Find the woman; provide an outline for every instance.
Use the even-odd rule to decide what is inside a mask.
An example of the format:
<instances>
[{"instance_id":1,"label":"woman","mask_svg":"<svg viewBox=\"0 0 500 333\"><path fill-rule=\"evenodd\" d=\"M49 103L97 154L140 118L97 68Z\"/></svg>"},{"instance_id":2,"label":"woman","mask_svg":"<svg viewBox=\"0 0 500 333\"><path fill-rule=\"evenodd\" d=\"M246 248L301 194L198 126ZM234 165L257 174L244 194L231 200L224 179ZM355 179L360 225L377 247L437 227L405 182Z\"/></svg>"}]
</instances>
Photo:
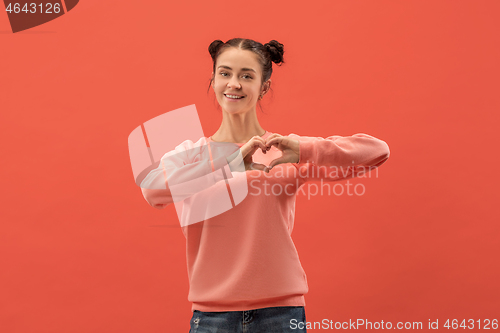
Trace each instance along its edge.
<instances>
[{"instance_id":1,"label":"woman","mask_svg":"<svg viewBox=\"0 0 500 333\"><path fill-rule=\"evenodd\" d=\"M169 203L182 201L185 209L181 216L181 224L194 215L193 211L216 193L229 193L232 207L217 215L213 214L197 223L184 223L182 228L187 244L187 261L190 286L188 299L192 302L191 332L306 332L305 301L304 296L308 291L307 279L291 237L294 220L296 192L308 181L333 182L359 176L366 172L383 164L389 157L389 147L385 142L367 134L359 133L352 136L308 137L292 134L285 136L267 131L260 126L256 113L256 105L268 92L271 84L272 62L280 65L283 61L283 45L274 40L264 45L253 40L236 38L225 43L219 40L212 42L208 48L214 62L210 85L222 110L222 124L213 136L200 138L195 144L188 139L175 148L175 154L167 153L162 160L162 167L152 171L141 184L144 197L155 208L165 208ZM188 179L198 180L217 171L223 171L202 181L204 190L187 187L175 201L173 187L185 184ZM238 149L236 153L218 158L214 153L219 145L233 143ZM169 175L162 190L151 190L150 183ZM238 198L236 189L244 184L248 192L244 198ZM206 151L205 146L209 151L209 163L198 157Z\"/></svg>"}]
</instances>

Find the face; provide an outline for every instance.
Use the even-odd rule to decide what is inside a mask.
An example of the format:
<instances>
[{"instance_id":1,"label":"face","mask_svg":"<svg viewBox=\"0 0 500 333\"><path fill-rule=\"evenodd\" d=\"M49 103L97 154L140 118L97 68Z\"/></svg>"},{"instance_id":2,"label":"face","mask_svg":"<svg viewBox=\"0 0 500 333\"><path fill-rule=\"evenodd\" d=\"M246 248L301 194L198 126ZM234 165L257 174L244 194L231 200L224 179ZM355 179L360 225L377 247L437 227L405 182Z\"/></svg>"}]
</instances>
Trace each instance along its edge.
<instances>
[{"instance_id":1,"label":"face","mask_svg":"<svg viewBox=\"0 0 500 333\"><path fill-rule=\"evenodd\" d=\"M216 70L212 84L217 99L222 109L227 112L232 113L244 113L255 109L261 93L265 94L269 88L271 79L263 85L261 84L262 80L262 72L261 67L257 59L257 55L250 51L237 49L232 47L227 49L218 56L216 64ZM231 97L239 97L236 99Z\"/></svg>"}]
</instances>

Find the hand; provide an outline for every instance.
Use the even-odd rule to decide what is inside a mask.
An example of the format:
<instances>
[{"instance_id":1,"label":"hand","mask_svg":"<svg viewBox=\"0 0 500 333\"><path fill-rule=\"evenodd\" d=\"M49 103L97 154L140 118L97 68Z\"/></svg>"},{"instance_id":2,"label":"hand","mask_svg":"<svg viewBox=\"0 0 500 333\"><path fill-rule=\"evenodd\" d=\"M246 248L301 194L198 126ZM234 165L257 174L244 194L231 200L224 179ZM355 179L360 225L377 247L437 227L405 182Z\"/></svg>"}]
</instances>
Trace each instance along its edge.
<instances>
[{"instance_id":1,"label":"hand","mask_svg":"<svg viewBox=\"0 0 500 333\"><path fill-rule=\"evenodd\" d=\"M298 163L300 156L300 141L286 137L276 133L269 136L266 141L266 147L268 151L272 146L278 147L277 148L282 151L282 156L272 161L269 165L268 170L272 169L275 166L284 163Z\"/></svg>"},{"instance_id":2,"label":"hand","mask_svg":"<svg viewBox=\"0 0 500 333\"><path fill-rule=\"evenodd\" d=\"M260 148L264 154L270 149L270 145L268 148L266 145L266 141L259 136L255 136L252 138L240 148L245 166L245 170L260 170L269 173L269 168L261 163L257 163L253 162L252 155Z\"/></svg>"}]
</instances>

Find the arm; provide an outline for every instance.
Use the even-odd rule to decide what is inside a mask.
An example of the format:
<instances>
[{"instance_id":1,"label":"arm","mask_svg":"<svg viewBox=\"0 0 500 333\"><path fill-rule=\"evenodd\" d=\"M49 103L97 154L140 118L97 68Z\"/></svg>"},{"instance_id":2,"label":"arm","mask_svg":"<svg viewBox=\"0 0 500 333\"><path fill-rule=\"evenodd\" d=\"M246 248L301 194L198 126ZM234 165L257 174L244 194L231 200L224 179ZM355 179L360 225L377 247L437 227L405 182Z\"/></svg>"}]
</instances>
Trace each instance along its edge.
<instances>
[{"instance_id":1,"label":"arm","mask_svg":"<svg viewBox=\"0 0 500 333\"><path fill-rule=\"evenodd\" d=\"M299 141L299 162L295 164L299 171L299 176L305 180L317 180L336 181L360 176L365 173L380 166L389 158L390 152L389 148L386 142L364 133L360 133L350 136L331 136L326 138L316 137L308 137L291 134L288 136Z\"/></svg>"},{"instance_id":2,"label":"arm","mask_svg":"<svg viewBox=\"0 0 500 333\"><path fill-rule=\"evenodd\" d=\"M148 173L140 185L144 197L151 206L158 209L162 209L172 203L181 201L211 187L220 181L233 177L226 158L219 150L212 149L212 160L210 157L210 152L207 145L194 147L191 141L187 140L162 157L157 168Z\"/></svg>"}]
</instances>

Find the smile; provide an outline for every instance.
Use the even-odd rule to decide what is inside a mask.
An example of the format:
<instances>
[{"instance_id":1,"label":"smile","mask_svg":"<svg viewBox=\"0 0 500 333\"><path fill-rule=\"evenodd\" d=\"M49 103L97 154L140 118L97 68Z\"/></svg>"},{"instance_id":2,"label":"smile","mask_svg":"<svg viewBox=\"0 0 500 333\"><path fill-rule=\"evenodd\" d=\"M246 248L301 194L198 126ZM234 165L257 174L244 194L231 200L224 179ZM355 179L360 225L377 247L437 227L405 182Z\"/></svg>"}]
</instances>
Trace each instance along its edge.
<instances>
[{"instance_id":1,"label":"smile","mask_svg":"<svg viewBox=\"0 0 500 333\"><path fill-rule=\"evenodd\" d=\"M232 95L228 95L224 94L224 96L228 99L233 101L241 99L245 98L243 97L245 96Z\"/></svg>"}]
</instances>

